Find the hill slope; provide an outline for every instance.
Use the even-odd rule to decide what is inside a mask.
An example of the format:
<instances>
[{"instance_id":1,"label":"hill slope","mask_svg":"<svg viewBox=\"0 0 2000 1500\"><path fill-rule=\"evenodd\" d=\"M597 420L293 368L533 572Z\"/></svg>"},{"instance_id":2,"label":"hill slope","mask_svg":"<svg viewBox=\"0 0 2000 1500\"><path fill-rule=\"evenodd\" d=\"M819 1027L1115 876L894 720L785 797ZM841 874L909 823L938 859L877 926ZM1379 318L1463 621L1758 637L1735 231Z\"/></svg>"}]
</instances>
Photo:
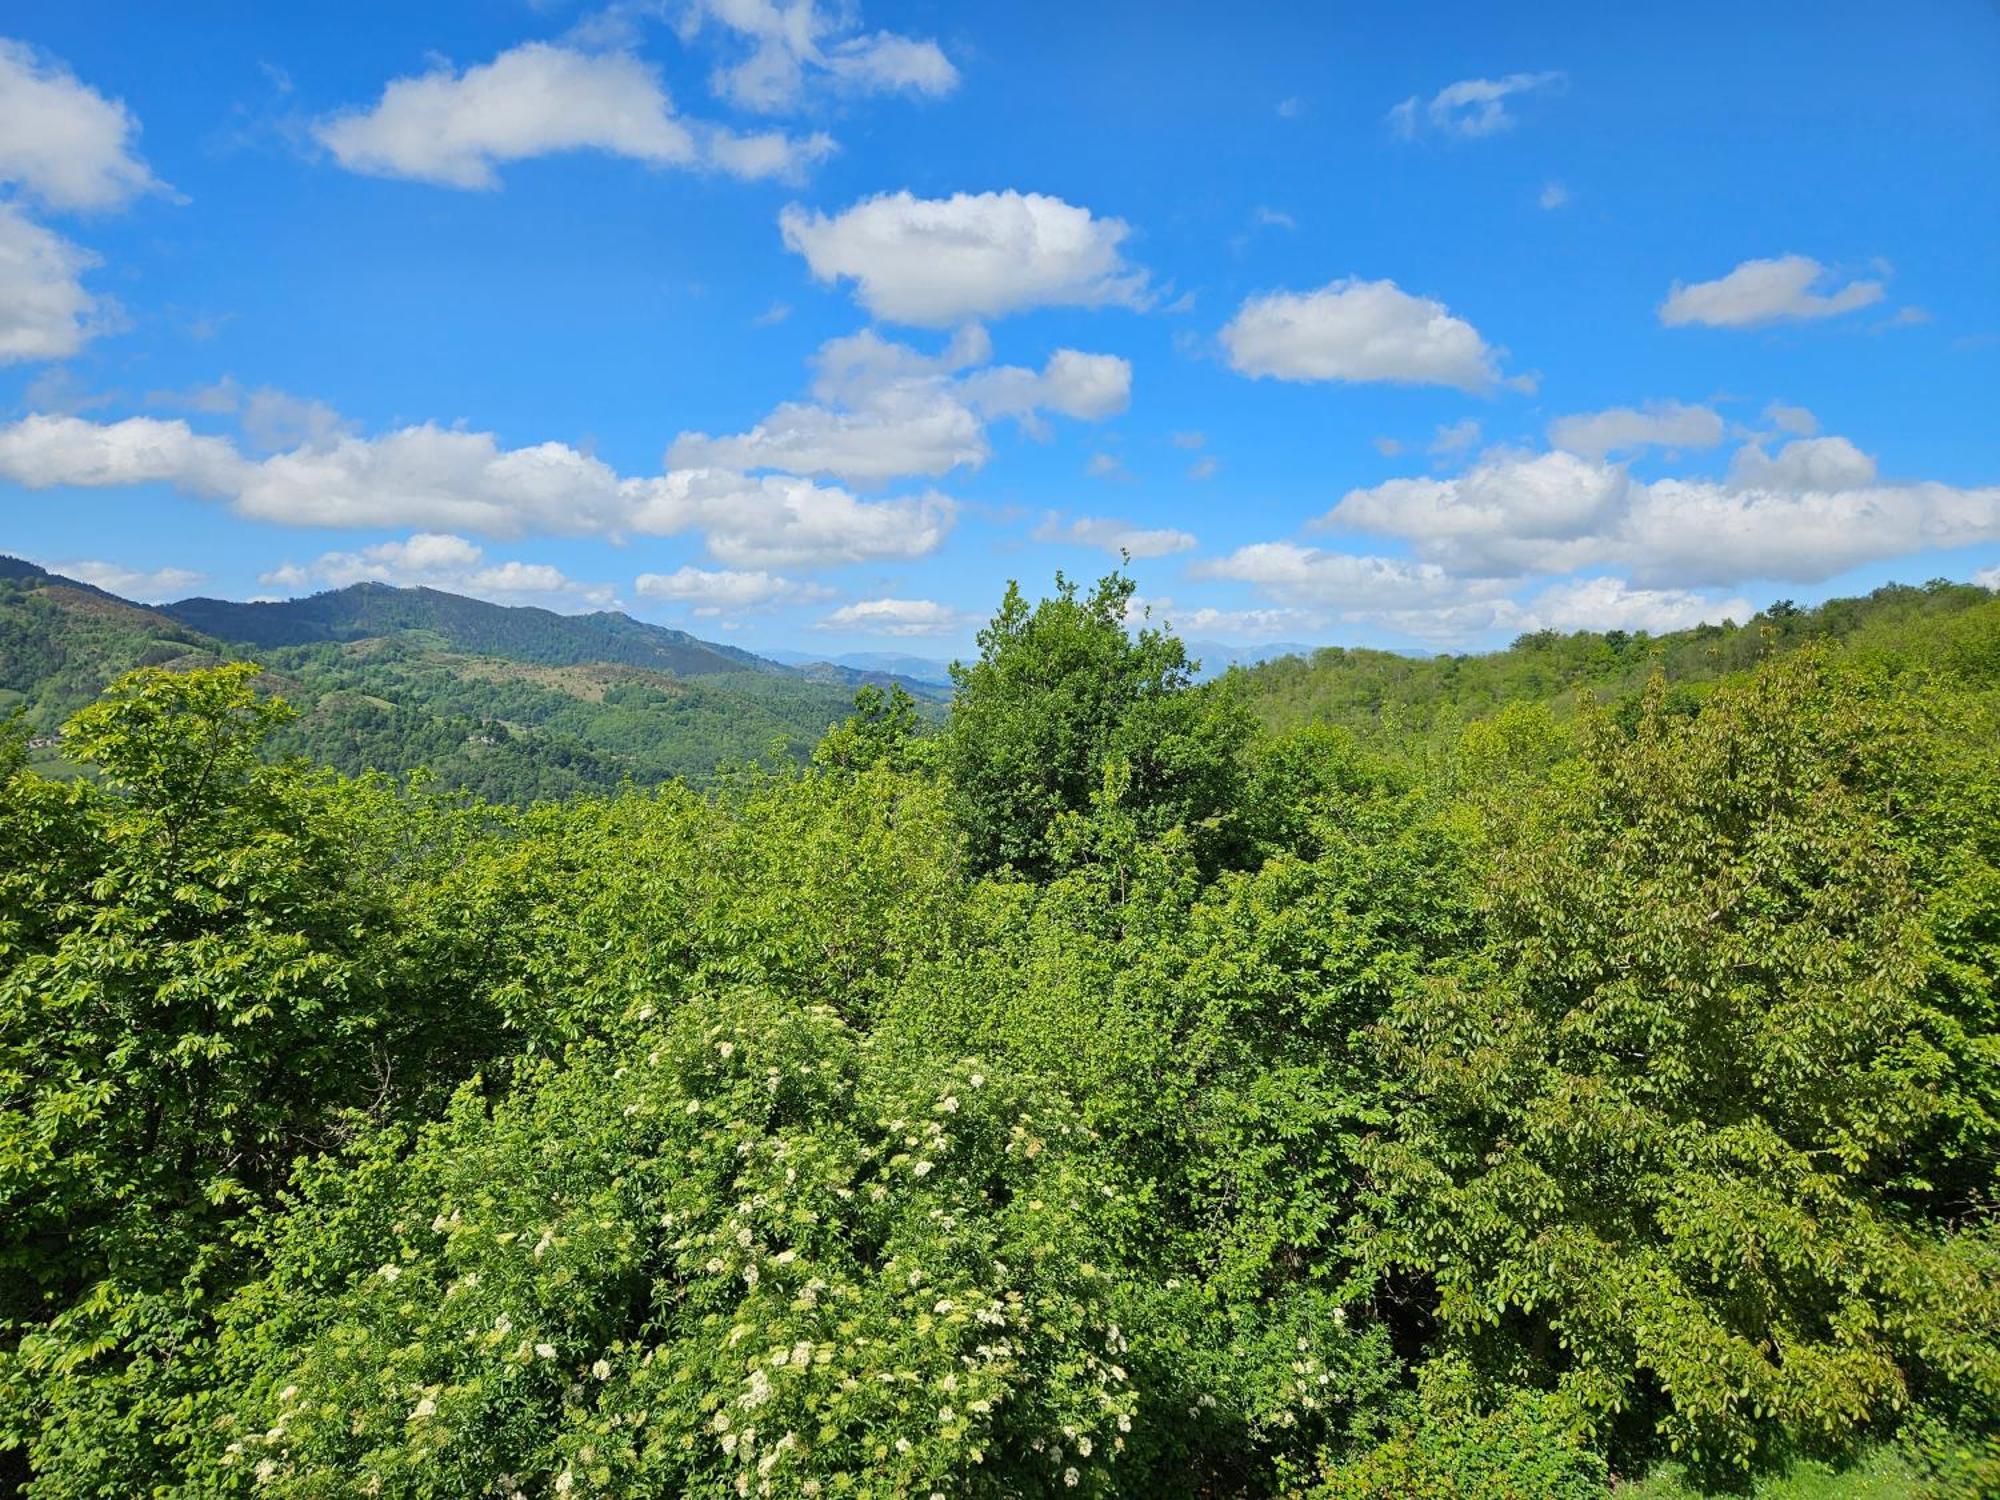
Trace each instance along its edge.
<instances>
[{"instance_id":1,"label":"hill slope","mask_svg":"<svg viewBox=\"0 0 2000 1500\"><path fill-rule=\"evenodd\" d=\"M1657 636L1622 631L1526 634L1504 651L1416 658L1386 651L1333 647L1237 669L1229 675L1268 729L1279 732L1309 724L1341 725L1366 741L1385 744L1486 716L1511 703L1543 703L1567 714L1586 690L1603 701L1635 698L1657 668L1682 702L1698 699L1717 681L1766 659L1819 642L1850 652L1921 658L1955 653L1976 678L2000 671L2000 600L1986 588L1937 580L1919 587L1891 584L1863 597L1835 599L1807 610L1780 601L1743 624L1705 625Z\"/></svg>"},{"instance_id":2,"label":"hill slope","mask_svg":"<svg viewBox=\"0 0 2000 1500\"><path fill-rule=\"evenodd\" d=\"M206 635L259 648L371 639L413 629L431 632L459 651L551 665L603 662L648 668L687 677L744 670L782 672L781 666L744 650L701 640L684 632L638 621L615 611L569 616L538 608L497 605L428 588L400 588L365 582L303 598L276 602L241 602L196 597L161 606L160 612Z\"/></svg>"},{"instance_id":3,"label":"hill slope","mask_svg":"<svg viewBox=\"0 0 2000 1500\"><path fill-rule=\"evenodd\" d=\"M266 668L265 685L300 709L300 718L272 741L277 753L300 753L344 771L429 769L445 782L496 800L517 801L682 777L703 781L721 764L780 752L799 758L849 709L858 672L801 673L747 653L614 614L567 618L541 610L516 610L428 590L399 590L367 585L283 604L247 605L199 599L161 608L142 606L15 559L0 559L0 713L19 710L35 737L35 762L51 772L63 769L53 730L118 675L139 666L195 667L235 659L255 659Z\"/></svg>"}]
</instances>

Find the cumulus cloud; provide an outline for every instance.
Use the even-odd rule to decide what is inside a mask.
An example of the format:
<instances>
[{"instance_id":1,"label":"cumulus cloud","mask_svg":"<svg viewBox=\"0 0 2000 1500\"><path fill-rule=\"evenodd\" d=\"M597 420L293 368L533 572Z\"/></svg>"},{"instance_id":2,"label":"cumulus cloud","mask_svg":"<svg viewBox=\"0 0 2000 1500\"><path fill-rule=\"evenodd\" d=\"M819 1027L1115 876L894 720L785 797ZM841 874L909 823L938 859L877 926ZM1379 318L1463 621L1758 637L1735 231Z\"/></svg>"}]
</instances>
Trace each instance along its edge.
<instances>
[{"instance_id":1,"label":"cumulus cloud","mask_svg":"<svg viewBox=\"0 0 2000 1500\"><path fill-rule=\"evenodd\" d=\"M1413 139L1427 128L1442 134L1464 138L1486 137L1509 129L1517 122L1506 103L1515 96L1561 86L1566 76L1557 70L1535 73L1514 73L1498 79L1468 79L1449 84L1426 101L1413 94L1390 110L1388 117L1392 130L1403 139Z\"/></svg>"},{"instance_id":2,"label":"cumulus cloud","mask_svg":"<svg viewBox=\"0 0 2000 1500\"><path fill-rule=\"evenodd\" d=\"M1731 484L1740 489L1762 488L1791 492L1850 490L1872 484L1878 475L1875 461L1842 436L1797 439L1784 444L1774 455L1767 455L1760 443L1747 444L1734 455L1729 474Z\"/></svg>"},{"instance_id":3,"label":"cumulus cloud","mask_svg":"<svg viewBox=\"0 0 2000 1500\"><path fill-rule=\"evenodd\" d=\"M1126 521L1101 517L1079 517L1066 521L1057 513L1049 512L1031 534L1036 541L1055 544L1094 547L1116 554L1122 552L1136 559L1153 558L1191 550L1197 545L1197 538L1186 531L1169 528L1145 528Z\"/></svg>"},{"instance_id":4,"label":"cumulus cloud","mask_svg":"<svg viewBox=\"0 0 2000 1500\"><path fill-rule=\"evenodd\" d=\"M1045 306L1143 305L1147 295L1146 274L1126 263L1121 248L1129 226L1051 196L1010 190L921 200L907 191L878 195L831 216L791 205L779 217L785 245L804 258L813 276L822 282L853 281L858 301L876 318L938 328Z\"/></svg>"},{"instance_id":5,"label":"cumulus cloud","mask_svg":"<svg viewBox=\"0 0 2000 1500\"><path fill-rule=\"evenodd\" d=\"M738 614L775 607L826 602L835 595L826 587L762 570L702 569L684 565L670 574L646 573L639 575L634 586L641 597L688 605L695 615L706 618Z\"/></svg>"},{"instance_id":6,"label":"cumulus cloud","mask_svg":"<svg viewBox=\"0 0 2000 1500\"><path fill-rule=\"evenodd\" d=\"M310 587L337 588L368 580L406 587L429 587L510 604L532 602L572 611L611 608L618 602L610 585L575 581L551 564L518 561L488 562L482 548L461 536L437 533L416 533L406 539L387 541L352 551L330 551L303 565L286 563L259 576L264 585L295 590Z\"/></svg>"},{"instance_id":7,"label":"cumulus cloud","mask_svg":"<svg viewBox=\"0 0 2000 1500\"><path fill-rule=\"evenodd\" d=\"M1334 281L1312 292L1272 292L1250 297L1220 335L1230 366L1244 375L1301 381L1385 382L1447 385L1474 392L1491 389L1499 379L1498 357L1469 322L1452 315L1441 301L1409 295L1388 280L1370 282L1352 278Z\"/></svg>"},{"instance_id":8,"label":"cumulus cloud","mask_svg":"<svg viewBox=\"0 0 2000 1500\"><path fill-rule=\"evenodd\" d=\"M1618 465L1563 452L1492 455L1456 477L1395 480L1350 492L1317 523L1323 528L1394 537L1406 542L1420 559L1465 578L1516 578L1609 566L1626 568L1637 582L1654 587L1721 586L1759 577L1813 583L1861 563L2000 538L2000 487L1958 488L1933 482L1882 482L1871 459L1842 438L1796 440L1769 456L1755 443L1740 451L1727 479L1666 478L1647 483L1634 480Z\"/></svg>"},{"instance_id":9,"label":"cumulus cloud","mask_svg":"<svg viewBox=\"0 0 2000 1500\"><path fill-rule=\"evenodd\" d=\"M1454 423L1439 425L1426 451L1433 455L1448 456L1461 454L1478 445L1482 436L1482 426L1476 419L1464 419Z\"/></svg>"},{"instance_id":10,"label":"cumulus cloud","mask_svg":"<svg viewBox=\"0 0 2000 1500\"><path fill-rule=\"evenodd\" d=\"M1971 579L1971 583L2000 593L2000 564L1975 572Z\"/></svg>"},{"instance_id":11,"label":"cumulus cloud","mask_svg":"<svg viewBox=\"0 0 2000 1500\"><path fill-rule=\"evenodd\" d=\"M1318 612L1288 608L1259 608L1235 610L1204 606L1183 606L1170 598L1149 598L1136 595L1129 599L1124 620L1130 629L1155 624L1183 635L1219 636L1240 641L1268 640L1304 629L1316 628L1323 618Z\"/></svg>"},{"instance_id":12,"label":"cumulus cloud","mask_svg":"<svg viewBox=\"0 0 2000 1500\"><path fill-rule=\"evenodd\" d=\"M423 75L392 80L372 107L343 111L316 123L313 134L347 170L467 189L495 189L503 164L563 152L594 149L661 167L709 166L743 178L792 177L833 148L827 136L794 139L777 133L746 135L678 117L653 68L625 52L588 52L550 43L530 42L459 72L446 63Z\"/></svg>"},{"instance_id":13,"label":"cumulus cloud","mask_svg":"<svg viewBox=\"0 0 2000 1500\"><path fill-rule=\"evenodd\" d=\"M49 571L82 581L123 597L146 603L156 603L184 596L194 587L204 581L207 575L195 570L170 566L151 570L142 570L103 560L69 560L47 564Z\"/></svg>"},{"instance_id":14,"label":"cumulus cloud","mask_svg":"<svg viewBox=\"0 0 2000 1500\"><path fill-rule=\"evenodd\" d=\"M1777 258L1746 261L1716 280L1691 284L1675 283L1659 310L1660 321L1667 326L1699 325L1724 328L1749 328L1785 321L1816 320L1841 315L1879 302L1885 294L1881 281L1853 280L1833 289L1833 273L1809 256L1789 255ZM1827 285L1828 291L1814 291L1815 285Z\"/></svg>"},{"instance_id":15,"label":"cumulus cloud","mask_svg":"<svg viewBox=\"0 0 2000 1500\"><path fill-rule=\"evenodd\" d=\"M1560 417L1549 424L1549 439L1555 447L1587 457L1601 458L1610 453L1633 452L1647 447L1708 448L1721 442L1725 434L1724 422L1710 407L1670 401L1648 402L1642 410L1624 407Z\"/></svg>"},{"instance_id":16,"label":"cumulus cloud","mask_svg":"<svg viewBox=\"0 0 2000 1500\"><path fill-rule=\"evenodd\" d=\"M1333 551L1286 541L1247 544L1224 556L1194 565L1193 576L1249 583L1280 602L1296 606L1354 610L1436 605L1484 592L1495 592L1493 586L1469 585L1435 564Z\"/></svg>"},{"instance_id":17,"label":"cumulus cloud","mask_svg":"<svg viewBox=\"0 0 2000 1500\"><path fill-rule=\"evenodd\" d=\"M1605 576L1564 582L1550 586L1517 608L1519 612L1499 623L1524 631L1548 629L1562 632L1620 629L1658 634L1726 620L1745 621L1755 613L1755 607L1741 596L1720 599L1683 589L1637 589L1621 578Z\"/></svg>"},{"instance_id":18,"label":"cumulus cloud","mask_svg":"<svg viewBox=\"0 0 2000 1500\"><path fill-rule=\"evenodd\" d=\"M1334 552L1287 542L1254 544L1195 568L1196 575L1243 581L1280 603L1287 618L1281 628L1274 610L1270 628L1275 631L1334 618L1350 624L1372 625L1423 640L1446 644L1496 632L1600 630L1621 629L1656 633L1729 618L1746 619L1754 610L1743 598L1722 599L1685 589L1636 587L1615 576L1569 580L1547 586L1527 599L1513 597L1513 586L1502 581L1458 578L1433 564ZM1186 629L1203 629L1196 616L1176 614L1175 623Z\"/></svg>"},{"instance_id":19,"label":"cumulus cloud","mask_svg":"<svg viewBox=\"0 0 2000 1500\"><path fill-rule=\"evenodd\" d=\"M157 390L146 393L148 406L235 417L247 442L257 451L269 453L304 445L322 443L353 429L328 402L302 397L271 387L249 388L227 375L218 381L184 390Z\"/></svg>"},{"instance_id":20,"label":"cumulus cloud","mask_svg":"<svg viewBox=\"0 0 2000 1500\"><path fill-rule=\"evenodd\" d=\"M64 358L74 354L116 317L114 308L88 290L81 280L83 273L99 264L99 257L28 218L15 206L0 202L0 364Z\"/></svg>"},{"instance_id":21,"label":"cumulus cloud","mask_svg":"<svg viewBox=\"0 0 2000 1500\"><path fill-rule=\"evenodd\" d=\"M194 433L185 421L138 417L109 423L37 414L0 429L0 476L33 489L166 483L191 494L228 501L240 515L284 524L347 527L409 527L503 537L539 534L623 536L700 533L716 560L742 567L806 566L921 557L936 549L955 521L955 502L935 493L873 502L793 475L748 476L721 468L685 468L645 477L624 477L600 460L558 442L504 449L493 435L424 424L366 439L348 432L257 460L227 440Z\"/></svg>"},{"instance_id":22,"label":"cumulus cloud","mask_svg":"<svg viewBox=\"0 0 2000 1500\"><path fill-rule=\"evenodd\" d=\"M1818 422L1814 414L1807 408L1774 401L1765 406L1764 417L1779 429L1797 436L1810 437L1818 433Z\"/></svg>"},{"instance_id":23,"label":"cumulus cloud","mask_svg":"<svg viewBox=\"0 0 2000 1500\"><path fill-rule=\"evenodd\" d=\"M940 475L956 467L980 467L990 456L986 422L1005 417L1039 434L1044 412L1095 421L1117 414L1129 405L1132 368L1120 357L1058 349L1041 370L991 365L991 341L979 325L967 325L940 354L930 355L867 330L825 343L816 356L811 401L783 403L745 433L717 437L697 432L683 433L672 446L671 464L832 475L868 484L908 475Z\"/></svg>"},{"instance_id":24,"label":"cumulus cloud","mask_svg":"<svg viewBox=\"0 0 2000 1500\"><path fill-rule=\"evenodd\" d=\"M719 96L742 108L773 112L796 107L812 77L824 77L838 85L861 92L905 92L936 97L953 91L960 77L937 43L888 32L859 33L853 6L822 6L811 0L696 0L683 15L683 36L692 38L705 24L746 45L742 57L715 70L711 83Z\"/></svg>"},{"instance_id":25,"label":"cumulus cloud","mask_svg":"<svg viewBox=\"0 0 2000 1500\"><path fill-rule=\"evenodd\" d=\"M832 631L845 631L903 637L947 635L968 629L978 623L978 617L935 601L918 599L882 598L848 605L834 611L818 623L815 628Z\"/></svg>"},{"instance_id":26,"label":"cumulus cloud","mask_svg":"<svg viewBox=\"0 0 2000 1500\"><path fill-rule=\"evenodd\" d=\"M0 38L0 177L52 209L92 211L115 208L161 186L131 148L139 123L121 102L108 99L80 81L62 65L20 42Z\"/></svg>"},{"instance_id":27,"label":"cumulus cloud","mask_svg":"<svg viewBox=\"0 0 2000 1500\"><path fill-rule=\"evenodd\" d=\"M1550 180L1544 184L1538 195L1537 202L1540 208L1550 211L1558 210L1568 205L1572 198L1571 192L1566 185L1558 181Z\"/></svg>"}]
</instances>

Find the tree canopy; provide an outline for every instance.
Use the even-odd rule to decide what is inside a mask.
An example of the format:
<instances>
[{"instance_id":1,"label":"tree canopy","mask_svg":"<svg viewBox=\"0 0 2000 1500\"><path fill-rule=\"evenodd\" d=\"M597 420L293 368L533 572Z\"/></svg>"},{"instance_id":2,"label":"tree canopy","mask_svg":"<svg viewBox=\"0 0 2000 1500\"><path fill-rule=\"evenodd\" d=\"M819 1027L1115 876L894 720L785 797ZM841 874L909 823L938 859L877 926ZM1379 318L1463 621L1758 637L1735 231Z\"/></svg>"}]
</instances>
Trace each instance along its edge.
<instances>
[{"instance_id":1,"label":"tree canopy","mask_svg":"<svg viewBox=\"0 0 2000 1500\"><path fill-rule=\"evenodd\" d=\"M1272 721L1254 673L1197 685L1180 642L1129 618L1131 582L1120 575L1031 604L1010 588L941 728L906 697L868 685L810 757L519 807L280 754L292 713L255 665L141 669L68 720L63 753L87 774L52 780L0 740L0 1482L31 1496L1162 1496L1364 1500L1578 1500L1634 1478L1740 1494L1787 1472L1898 1474L1896 1495L1976 1498L2000 1487L2000 667L2000 601L1900 594L1856 628L1773 644L1825 616L1799 610L1728 670L1489 695L1528 658L1633 650L1565 637L1434 675L1422 722Z\"/></svg>"}]
</instances>

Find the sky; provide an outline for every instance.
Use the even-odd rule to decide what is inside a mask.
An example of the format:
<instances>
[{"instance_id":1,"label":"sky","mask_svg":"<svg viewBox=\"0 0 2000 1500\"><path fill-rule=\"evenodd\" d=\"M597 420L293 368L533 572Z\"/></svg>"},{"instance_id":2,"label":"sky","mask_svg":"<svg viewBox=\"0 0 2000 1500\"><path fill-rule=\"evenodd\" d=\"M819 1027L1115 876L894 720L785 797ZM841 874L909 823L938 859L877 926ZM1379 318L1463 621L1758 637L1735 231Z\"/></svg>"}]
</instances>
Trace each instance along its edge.
<instances>
[{"instance_id":1,"label":"sky","mask_svg":"<svg viewBox=\"0 0 2000 1500\"><path fill-rule=\"evenodd\" d=\"M1537 628L1663 630L1935 576L2000 585L2000 3L1406 5L678 0L598 5L529 0L278 6L72 2L0 16L0 548L139 599L288 597L371 578L568 611L609 608L749 647L960 654L1012 578L1031 594L1127 564L1149 616L1198 639L1482 650Z\"/></svg>"}]
</instances>

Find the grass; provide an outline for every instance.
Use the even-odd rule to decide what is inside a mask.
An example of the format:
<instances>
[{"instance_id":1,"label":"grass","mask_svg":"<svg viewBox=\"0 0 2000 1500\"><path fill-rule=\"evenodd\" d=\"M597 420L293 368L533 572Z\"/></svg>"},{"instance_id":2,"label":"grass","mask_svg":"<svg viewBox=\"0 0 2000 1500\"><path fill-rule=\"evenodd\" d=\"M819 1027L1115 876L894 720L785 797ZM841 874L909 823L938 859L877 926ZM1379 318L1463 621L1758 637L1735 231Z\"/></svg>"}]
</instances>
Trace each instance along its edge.
<instances>
[{"instance_id":1,"label":"grass","mask_svg":"<svg viewBox=\"0 0 2000 1500\"><path fill-rule=\"evenodd\" d=\"M1916 1500L1923 1492L1918 1476L1903 1457L1892 1448L1880 1447L1869 1450L1860 1460L1845 1469L1814 1461L1797 1462L1786 1473L1754 1480L1745 1493L1753 1500ZM1617 1487L1618 1500L1694 1500L1717 1492L1702 1490L1686 1479L1677 1465L1662 1466L1644 1479Z\"/></svg>"}]
</instances>

